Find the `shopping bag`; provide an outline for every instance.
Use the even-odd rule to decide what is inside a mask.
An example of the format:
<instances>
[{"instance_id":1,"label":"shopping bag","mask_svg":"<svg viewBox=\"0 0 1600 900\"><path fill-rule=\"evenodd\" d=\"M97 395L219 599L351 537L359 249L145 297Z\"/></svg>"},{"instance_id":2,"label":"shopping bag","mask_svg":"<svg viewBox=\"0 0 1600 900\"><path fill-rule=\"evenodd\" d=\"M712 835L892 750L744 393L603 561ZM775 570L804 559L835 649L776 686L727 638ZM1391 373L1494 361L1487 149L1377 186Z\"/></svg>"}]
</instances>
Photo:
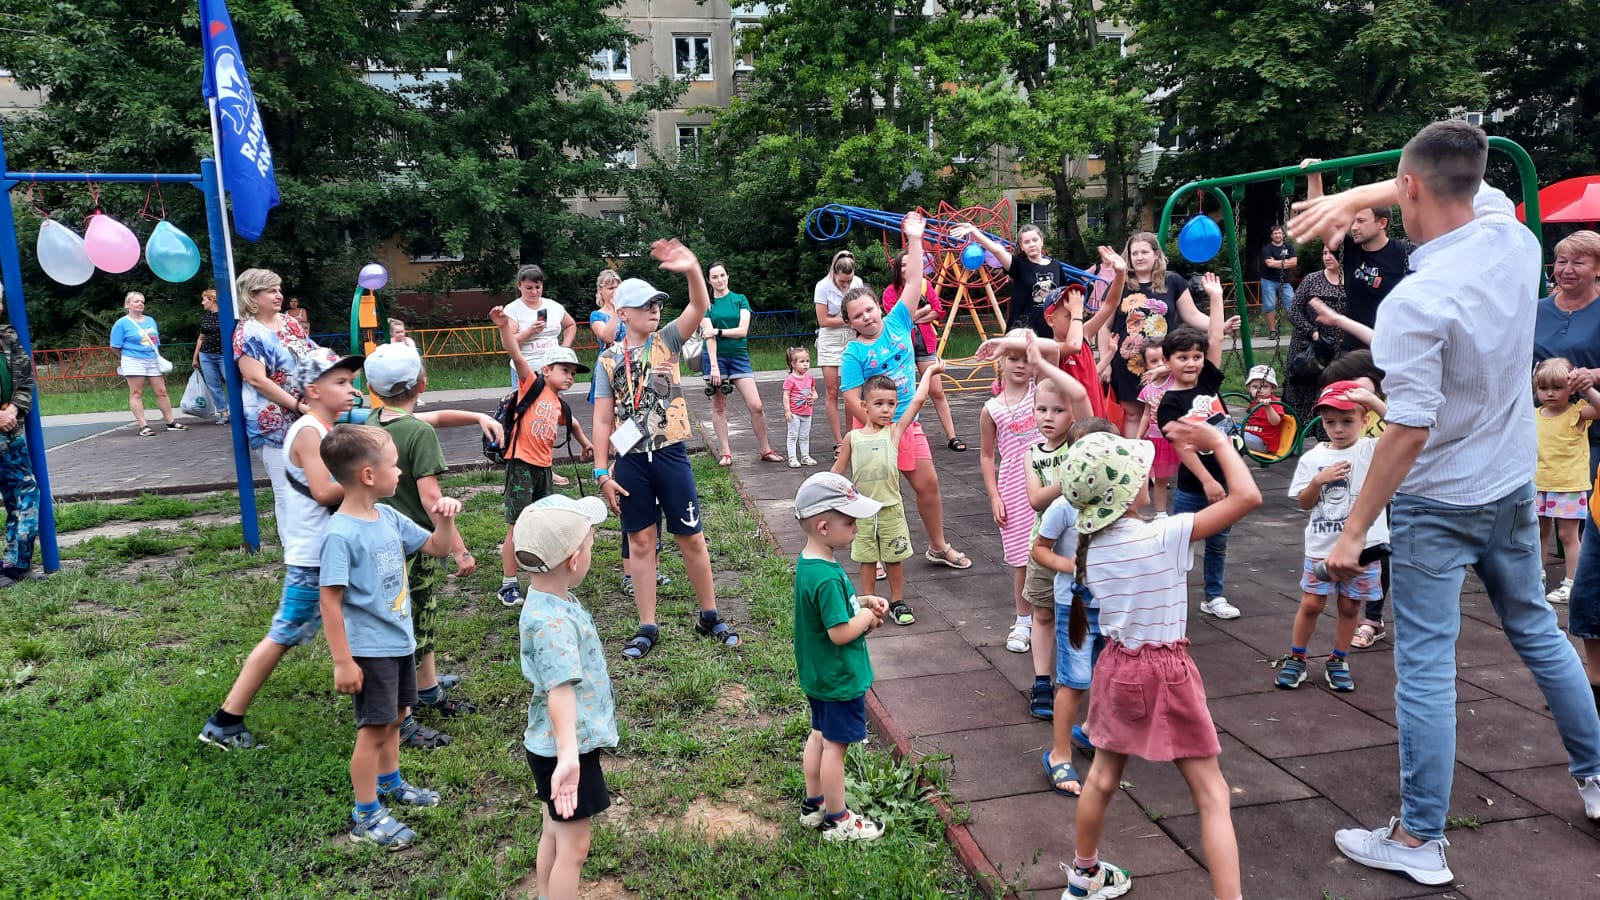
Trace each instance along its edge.
<instances>
[{"instance_id":1,"label":"shopping bag","mask_svg":"<svg viewBox=\"0 0 1600 900\"><path fill-rule=\"evenodd\" d=\"M193 372L189 378L181 398L180 405L181 410L184 414L198 418L209 418L213 415L212 406L202 374L198 370Z\"/></svg>"}]
</instances>

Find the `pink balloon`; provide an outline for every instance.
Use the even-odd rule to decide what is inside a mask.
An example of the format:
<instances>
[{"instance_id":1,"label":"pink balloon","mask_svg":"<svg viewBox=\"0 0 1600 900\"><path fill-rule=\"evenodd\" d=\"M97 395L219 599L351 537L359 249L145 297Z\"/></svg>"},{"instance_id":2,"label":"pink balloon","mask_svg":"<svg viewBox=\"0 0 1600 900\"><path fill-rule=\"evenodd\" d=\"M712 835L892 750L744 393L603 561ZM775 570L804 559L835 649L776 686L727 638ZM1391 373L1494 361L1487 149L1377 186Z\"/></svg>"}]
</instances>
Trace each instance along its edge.
<instances>
[{"instance_id":1,"label":"pink balloon","mask_svg":"<svg viewBox=\"0 0 1600 900\"><path fill-rule=\"evenodd\" d=\"M141 255L140 242L130 229L110 216L96 212L90 219L84 238L85 250L90 261L103 271L113 274L126 273L137 264Z\"/></svg>"}]
</instances>

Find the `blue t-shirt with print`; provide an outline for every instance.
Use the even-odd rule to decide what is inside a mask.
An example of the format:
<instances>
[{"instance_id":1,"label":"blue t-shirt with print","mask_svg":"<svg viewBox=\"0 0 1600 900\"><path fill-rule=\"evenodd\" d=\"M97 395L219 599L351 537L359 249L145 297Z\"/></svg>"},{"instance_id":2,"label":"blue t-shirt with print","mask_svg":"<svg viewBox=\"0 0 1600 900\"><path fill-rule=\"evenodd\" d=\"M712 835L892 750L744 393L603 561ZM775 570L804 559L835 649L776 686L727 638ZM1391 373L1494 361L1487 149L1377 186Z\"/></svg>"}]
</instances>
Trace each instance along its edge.
<instances>
[{"instance_id":1,"label":"blue t-shirt with print","mask_svg":"<svg viewBox=\"0 0 1600 900\"><path fill-rule=\"evenodd\" d=\"M1058 497L1045 510L1039 522L1038 537L1053 541L1053 551L1069 559L1075 559L1077 546L1077 534L1075 530L1076 511L1064 497ZM1075 576L1057 571L1054 575L1054 593L1057 604L1071 605L1071 588ZM1090 602L1089 607L1098 607L1097 603Z\"/></svg>"},{"instance_id":2,"label":"blue t-shirt with print","mask_svg":"<svg viewBox=\"0 0 1600 900\"><path fill-rule=\"evenodd\" d=\"M564 598L529 588L519 620L521 669L534 689L523 746L534 755L557 757L556 733L548 710L549 693L564 685L572 685L576 702L576 739L579 754L618 744L613 693L600 639L589 612L571 595Z\"/></svg>"},{"instance_id":3,"label":"blue t-shirt with print","mask_svg":"<svg viewBox=\"0 0 1600 900\"><path fill-rule=\"evenodd\" d=\"M377 505L378 519L368 521L337 512L326 526L320 558L320 586L344 588L343 609L347 642L354 657L396 657L414 653L415 645L406 572L406 558L421 549L431 535L391 506Z\"/></svg>"},{"instance_id":4,"label":"blue t-shirt with print","mask_svg":"<svg viewBox=\"0 0 1600 900\"><path fill-rule=\"evenodd\" d=\"M885 375L895 382L897 393L897 402L894 415L897 422L915 394L917 379L914 350L911 337L912 326L908 304L898 304L883 318L883 330L871 344L853 340L846 346L840 369L841 389L846 391L859 388L874 375Z\"/></svg>"},{"instance_id":5,"label":"blue t-shirt with print","mask_svg":"<svg viewBox=\"0 0 1600 900\"><path fill-rule=\"evenodd\" d=\"M145 316L141 322L135 323L129 316L124 316L115 321L110 337L110 346L120 351L121 354L132 359L154 360L158 357L159 334L157 322L153 317Z\"/></svg>"}]
</instances>

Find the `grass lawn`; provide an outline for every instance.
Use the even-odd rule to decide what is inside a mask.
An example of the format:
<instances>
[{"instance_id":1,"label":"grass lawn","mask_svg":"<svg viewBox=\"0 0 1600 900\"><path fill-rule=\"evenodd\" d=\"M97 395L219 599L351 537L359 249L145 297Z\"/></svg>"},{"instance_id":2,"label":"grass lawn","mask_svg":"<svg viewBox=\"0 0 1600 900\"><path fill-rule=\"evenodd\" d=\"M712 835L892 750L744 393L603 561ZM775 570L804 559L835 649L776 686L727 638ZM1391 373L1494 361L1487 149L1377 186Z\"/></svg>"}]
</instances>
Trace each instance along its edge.
<instances>
[{"instance_id":1,"label":"grass lawn","mask_svg":"<svg viewBox=\"0 0 1600 900\"><path fill-rule=\"evenodd\" d=\"M240 550L240 526L204 524L232 508L224 497L67 505L57 513L69 532L134 522L123 535L98 534L64 550L68 569L0 596L0 895L21 897L517 897L533 870L542 811L520 746L530 691L519 670L516 613L499 606L496 545L505 533L495 470L447 478L446 489L467 503L460 526L486 571L449 584L440 639L440 668L466 677L459 693L479 705L479 714L442 723L457 741L445 750L401 752L406 778L445 795L441 808L402 812L421 839L397 855L347 841L351 797L346 767L353 739L350 701L332 691L331 659L322 639L291 652L253 704L247 721L266 749L223 753L195 741L275 609L283 574L275 547L255 557ZM633 603L620 591L615 519L603 525L583 595L607 644L621 727L621 747L604 764L615 805L597 821L584 881L606 881L607 897L968 897L978 893L957 864L913 771L874 747L850 751L851 804L886 819L887 836L874 845L828 845L794 821L802 788L799 754L810 725L791 662L792 550L774 553L725 472L704 457L695 460L723 611L745 634L746 646L731 652L692 637L693 600L677 553L662 558L674 581L662 598L663 641L647 661L624 664L615 651L632 629Z\"/></svg>"}]
</instances>

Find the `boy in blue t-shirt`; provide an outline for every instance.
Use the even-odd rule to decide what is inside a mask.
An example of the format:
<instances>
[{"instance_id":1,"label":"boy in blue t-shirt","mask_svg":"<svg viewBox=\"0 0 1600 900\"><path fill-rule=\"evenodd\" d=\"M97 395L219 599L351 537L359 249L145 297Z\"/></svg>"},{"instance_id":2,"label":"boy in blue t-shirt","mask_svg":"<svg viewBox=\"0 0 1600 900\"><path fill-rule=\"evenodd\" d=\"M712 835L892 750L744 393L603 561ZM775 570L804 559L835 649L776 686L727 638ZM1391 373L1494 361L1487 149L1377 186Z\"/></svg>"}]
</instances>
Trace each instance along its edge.
<instances>
[{"instance_id":1,"label":"boy in blue t-shirt","mask_svg":"<svg viewBox=\"0 0 1600 900\"><path fill-rule=\"evenodd\" d=\"M414 639L405 558L418 551L442 558L460 541L454 519L462 504L450 497L440 497L428 511L438 526L432 534L392 507L376 501L394 495L401 477L398 448L383 428L363 425L338 425L321 441L320 454L329 472L344 489L344 500L326 527L320 560L321 612L334 667L335 690L352 695L358 732L349 770L356 799L351 838L398 850L414 841L416 833L387 814L381 800L407 806L430 807L440 803L439 793L409 785L399 774L400 725L417 701Z\"/></svg>"},{"instance_id":2,"label":"boy in blue t-shirt","mask_svg":"<svg viewBox=\"0 0 1600 900\"><path fill-rule=\"evenodd\" d=\"M1044 753L1042 763L1053 791L1069 796L1077 796L1082 789L1082 779L1072 763L1072 749L1075 742L1092 754L1093 744L1081 725L1075 723L1083 693L1091 686L1093 667L1105 643L1098 626L1098 604L1091 600L1085 604L1089 622L1089 637L1080 648L1073 647L1068 633L1077 554L1076 511L1064 497L1057 497L1042 513L1031 555L1033 561L1054 573L1056 669L1052 724L1053 736L1052 747ZM1117 433L1110 422L1102 418L1087 418L1074 425L1068 432L1068 443L1074 443L1087 434L1099 431Z\"/></svg>"}]
</instances>

